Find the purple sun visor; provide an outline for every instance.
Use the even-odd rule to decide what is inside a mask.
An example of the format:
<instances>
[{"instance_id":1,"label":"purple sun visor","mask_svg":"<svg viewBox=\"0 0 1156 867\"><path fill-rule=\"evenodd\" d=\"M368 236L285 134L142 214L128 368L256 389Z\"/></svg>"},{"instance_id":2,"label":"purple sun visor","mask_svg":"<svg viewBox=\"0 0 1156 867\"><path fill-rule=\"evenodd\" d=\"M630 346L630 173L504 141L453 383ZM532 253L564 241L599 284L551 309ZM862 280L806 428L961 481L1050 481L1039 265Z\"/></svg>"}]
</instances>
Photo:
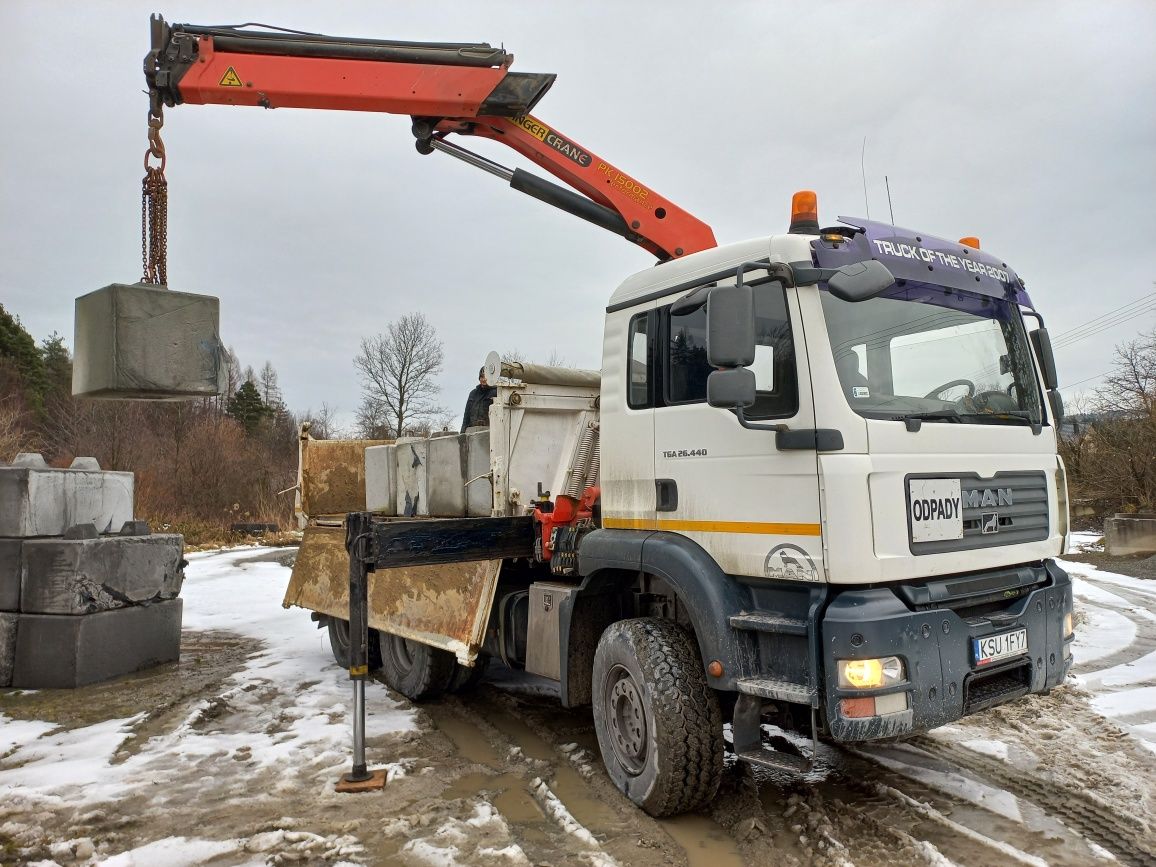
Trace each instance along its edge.
<instances>
[{"instance_id":1,"label":"purple sun visor","mask_svg":"<svg viewBox=\"0 0 1156 867\"><path fill-rule=\"evenodd\" d=\"M836 243L820 239L812 243L817 266L821 268L837 268L851 263L875 259L886 265L896 279L948 287L1015 302L1034 309L1021 279L1007 264L983 251L959 243L879 222L839 216L841 222L860 230Z\"/></svg>"}]
</instances>

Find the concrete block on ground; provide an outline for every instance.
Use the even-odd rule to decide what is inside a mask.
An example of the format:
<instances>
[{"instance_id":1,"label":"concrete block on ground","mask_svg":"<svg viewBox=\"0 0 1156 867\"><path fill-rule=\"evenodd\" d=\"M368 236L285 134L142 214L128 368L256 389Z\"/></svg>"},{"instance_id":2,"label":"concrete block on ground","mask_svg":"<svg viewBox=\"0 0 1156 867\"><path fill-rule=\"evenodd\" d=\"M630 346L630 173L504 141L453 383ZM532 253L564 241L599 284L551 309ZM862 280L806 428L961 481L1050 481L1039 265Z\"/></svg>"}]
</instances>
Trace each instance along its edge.
<instances>
[{"instance_id":1,"label":"concrete block on ground","mask_svg":"<svg viewBox=\"0 0 1156 867\"><path fill-rule=\"evenodd\" d=\"M131 472L73 469L13 465L0 468L0 537L61 536L76 524L93 523L99 532L115 532L133 517L134 478Z\"/></svg>"},{"instance_id":2,"label":"concrete block on ground","mask_svg":"<svg viewBox=\"0 0 1156 867\"><path fill-rule=\"evenodd\" d=\"M466 513L466 437L452 434L429 439L428 447L428 461L427 474L429 514L436 517L464 517Z\"/></svg>"},{"instance_id":3,"label":"concrete block on ground","mask_svg":"<svg viewBox=\"0 0 1156 867\"><path fill-rule=\"evenodd\" d=\"M490 446L490 433L488 428L471 428L464 435L466 442L466 476L467 516L472 517L490 517L493 506L493 486L490 478L479 478L488 474L491 469Z\"/></svg>"},{"instance_id":4,"label":"concrete block on ground","mask_svg":"<svg viewBox=\"0 0 1156 867\"><path fill-rule=\"evenodd\" d=\"M22 539L0 539L0 612L19 610L21 575L21 553Z\"/></svg>"},{"instance_id":5,"label":"concrete block on ground","mask_svg":"<svg viewBox=\"0 0 1156 867\"><path fill-rule=\"evenodd\" d=\"M135 606L82 616L19 614L12 686L19 688L72 688L106 680L179 659L183 600L175 599L149 605Z\"/></svg>"},{"instance_id":6,"label":"concrete block on ground","mask_svg":"<svg viewBox=\"0 0 1156 867\"><path fill-rule=\"evenodd\" d=\"M1118 514L1114 517L1105 520L1104 530L1105 534L1104 541L1106 554L1116 556L1138 554L1156 554L1156 513L1141 513L1132 514Z\"/></svg>"},{"instance_id":7,"label":"concrete block on ground","mask_svg":"<svg viewBox=\"0 0 1156 867\"><path fill-rule=\"evenodd\" d=\"M73 380L73 395L100 398L178 399L216 396L224 390L226 366L219 334L219 301L215 297L179 292L148 285L113 284L76 299Z\"/></svg>"},{"instance_id":8,"label":"concrete block on ground","mask_svg":"<svg viewBox=\"0 0 1156 867\"><path fill-rule=\"evenodd\" d=\"M182 565L183 538L176 534L155 534L147 536L108 536L95 539L31 539L24 542L22 552L20 611L27 614L82 615L175 598L179 595L184 577Z\"/></svg>"},{"instance_id":9,"label":"concrete block on ground","mask_svg":"<svg viewBox=\"0 0 1156 867\"><path fill-rule=\"evenodd\" d=\"M396 447L392 445L367 446L365 453L366 510L390 516L397 515L396 500L397 489L396 474Z\"/></svg>"},{"instance_id":10,"label":"concrete block on ground","mask_svg":"<svg viewBox=\"0 0 1156 867\"><path fill-rule=\"evenodd\" d=\"M396 469L396 511L399 516L411 517L420 516L426 517L430 516L428 477L429 440L422 438L400 438L395 445Z\"/></svg>"},{"instance_id":11,"label":"concrete block on ground","mask_svg":"<svg viewBox=\"0 0 1156 867\"><path fill-rule=\"evenodd\" d=\"M14 665L17 629L19 617L16 613L0 612L0 688L11 686Z\"/></svg>"}]
</instances>

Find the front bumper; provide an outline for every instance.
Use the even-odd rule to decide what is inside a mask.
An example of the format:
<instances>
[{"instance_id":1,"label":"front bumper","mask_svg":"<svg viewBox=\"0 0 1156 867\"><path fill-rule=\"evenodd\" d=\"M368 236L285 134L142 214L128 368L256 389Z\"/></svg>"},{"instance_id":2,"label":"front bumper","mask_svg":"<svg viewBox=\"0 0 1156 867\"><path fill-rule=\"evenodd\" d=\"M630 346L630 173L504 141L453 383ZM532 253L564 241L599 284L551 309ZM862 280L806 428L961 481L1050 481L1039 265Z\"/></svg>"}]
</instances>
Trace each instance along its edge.
<instances>
[{"instance_id":1,"label":"front bumper","mask_svg":"<svg viewBox=\"0 0 1156 867\"><path fill-rule=\"evenodd\" d=\"M897 737L928 730L1029 693L1044 692L1064 682L1071 665L1071 637L1063 637L1064 614L1072 612L1072 591L1069 576L1052 561L1023 568L1035 570L1041 583L1005 606L1000 602L971 607L923 606L914 611L889 587L844 592L831 600L821 624L826 719L831 736L838 741L860 741ZM892 686L868 690L840 688L837 677L837 660L897 656L904 662L905 680ZM1023 628L1027 630L1027 652L980 668L973 660L973 639ZM905 693L907 709L875 716L845 716L843 699L887 695Z\"/></svg>"}]
</instances>

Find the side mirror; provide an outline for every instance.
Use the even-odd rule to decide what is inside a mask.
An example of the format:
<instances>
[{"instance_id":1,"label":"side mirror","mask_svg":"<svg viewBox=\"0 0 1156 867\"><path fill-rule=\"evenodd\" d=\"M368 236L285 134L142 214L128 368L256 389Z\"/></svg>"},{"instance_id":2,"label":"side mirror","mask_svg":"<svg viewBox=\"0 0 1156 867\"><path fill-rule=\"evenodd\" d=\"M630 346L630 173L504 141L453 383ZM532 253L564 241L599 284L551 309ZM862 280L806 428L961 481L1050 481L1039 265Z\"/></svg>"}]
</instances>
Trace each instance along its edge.
<instances>
[{"instance_id":1,"label":"side mirror","mask_svg":"<svg viewBox=\"0 0 1156 867\"><path fill-rule=\"evenodd\" d=\"M1044 385L1047 390L1052 390L1058 388L1058 377L1050 337L1045 327L1041 327L1029 334L1044 377Z\"/></svg>"},{"instance_id":2,"label":"side mirror","mask_svg":"<svg viewBox=\"0 0 1156 867\"><path fill-rule=\"evenodd\" d=\"M877 297L895 284L895 278L887 267L877 260L871 260L844 265L828 280L828 290L836 297L849 302L857 302Z\"/></svg>"},{"instance_id":3,"label":"side mirror","mask_svg":"<svg viewBox=\"0 0 1156 867\"><path fill-rule=\"evenodd\" d=\"M714 288L707 297L706 309L707 323L707 357L711 366L718 368L744 368L755 361L755 323L753 293L750 286L723 286Z\"/></svg>"},{"instance_id":4,"label":"side mirror","mask_svg":"<svg viewBox=\"0 0 1156 867\"><path fill-rule=\"evenodd\" d=\"M1048 397L1053 419L1053 423L1058 427L1062 421L1065 415L1065 411L1062 396L1058 390L1053 389L1048 391ZM708 380L708 391L709 389L709 378Z\"/></svg>"},{"instance_id":5,"label":"side mirror","mask_svg":"<svg viewBox=\"0 0 1156 867\"><path fill-rule=\"evenodd\" d=\"M710 406L728 409L744 408L753 404L756 398L756 384L754 372L744 367L723 370L717 370L711 373L707 380L707 401Z\"/></svg>"}]
</instances>

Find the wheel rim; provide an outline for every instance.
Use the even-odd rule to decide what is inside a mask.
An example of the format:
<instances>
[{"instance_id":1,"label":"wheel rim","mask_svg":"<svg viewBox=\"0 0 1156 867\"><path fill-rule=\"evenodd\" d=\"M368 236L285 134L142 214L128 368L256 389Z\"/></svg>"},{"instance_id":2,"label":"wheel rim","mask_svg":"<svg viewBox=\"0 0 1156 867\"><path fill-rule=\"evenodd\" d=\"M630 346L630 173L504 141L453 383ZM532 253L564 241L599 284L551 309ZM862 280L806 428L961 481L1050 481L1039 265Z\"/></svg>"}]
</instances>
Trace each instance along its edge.
<instances>
[{"instance_id":1,"label":"wheel rim","mask_svg":"<svg viewBox=\"0 0 1156 867\"><path fill-rule=\"evenodd\" d=\"M411 643L408 639L395 635L390 635L390 647L393 658L399 670L403 673L407 673L412 670L414 665L413 650Z\"/></svg>"},{"instance_id":2,"label":"wheel rim","mask_svg":"<svg viewBox=\"0 0 1156 867\"><path fill-rule=\"evenodd\" d=\"M604 703L608 736L616 759L632 775L639 775L645 766L649 747L647 718L640 689L629 671L622 666L616 664L608 674L604 689Z\"/></svg>"}]
</instances>

